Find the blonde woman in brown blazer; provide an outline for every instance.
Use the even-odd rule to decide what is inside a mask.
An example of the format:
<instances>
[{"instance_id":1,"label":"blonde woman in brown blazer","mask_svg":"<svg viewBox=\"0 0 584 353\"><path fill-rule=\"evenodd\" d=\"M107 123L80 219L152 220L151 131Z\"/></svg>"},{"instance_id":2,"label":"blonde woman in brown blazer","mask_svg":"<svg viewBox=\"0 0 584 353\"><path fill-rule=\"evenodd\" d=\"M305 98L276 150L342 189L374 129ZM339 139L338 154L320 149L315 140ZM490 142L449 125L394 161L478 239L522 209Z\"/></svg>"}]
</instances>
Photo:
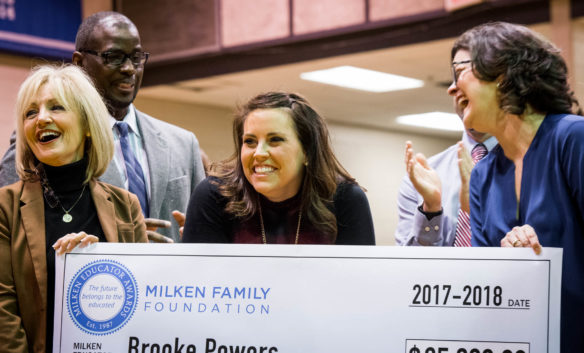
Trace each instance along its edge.
<instances>
[{"instance_id":1,"label":"blonde woman in brown blazer","mask_svg":"<svg viewBox=\"0 0 584 353\"><path fill-rule=\"evenodd\" d=\"M16 114L17 120L17 170L21 181L0 189L0 352L51 352L54 300L54 256L97 241L118 242L146 242L146 228L137 197L127 191L95 180L105 171L112 157L114 148L108 112L99 94L85 74L75 66L66 65L61 67L43 66L35 69L22 85L17 98Z\"/></svg>"}]
</instances>

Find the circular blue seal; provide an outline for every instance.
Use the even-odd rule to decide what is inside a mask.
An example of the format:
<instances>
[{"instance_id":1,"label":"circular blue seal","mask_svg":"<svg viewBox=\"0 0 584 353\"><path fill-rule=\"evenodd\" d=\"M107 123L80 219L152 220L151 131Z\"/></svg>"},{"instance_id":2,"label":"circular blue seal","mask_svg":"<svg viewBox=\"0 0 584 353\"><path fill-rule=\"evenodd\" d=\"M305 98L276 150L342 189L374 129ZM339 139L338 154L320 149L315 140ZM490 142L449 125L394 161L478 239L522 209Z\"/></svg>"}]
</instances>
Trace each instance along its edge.
<instances>
[{"instance_id":1,"label":"circular blue seal","mask_svg":"<svg viewBox=\"0 0 584 353\"><path fill-rule=\"evenodd\" d=\"M120 263L110 260L97 260L86 265L77 272L70 282L66 294L68 312L71 319L81 330L94 335L103 335L110 334L118 330L126 324L132 316L137 306L138 298L138 287L135 279L131 272Z\"/></svg>"}]
</instances>

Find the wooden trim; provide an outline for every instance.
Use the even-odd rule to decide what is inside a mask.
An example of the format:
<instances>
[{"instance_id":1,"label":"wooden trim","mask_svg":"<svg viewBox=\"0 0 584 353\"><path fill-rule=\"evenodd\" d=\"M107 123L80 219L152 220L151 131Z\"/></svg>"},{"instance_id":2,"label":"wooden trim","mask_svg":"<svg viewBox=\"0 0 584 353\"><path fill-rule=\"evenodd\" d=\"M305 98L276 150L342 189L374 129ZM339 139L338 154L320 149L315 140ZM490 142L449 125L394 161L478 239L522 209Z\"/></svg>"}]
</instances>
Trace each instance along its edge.
<instances>
[{"instance_id":1,"label":"wooden trim","mask_svg":"<svg viewBox=\"0 0 584 353\"><path fill-rule=\"evenodd\" d=\"M570 82L574 83L573 58L573 50L571 12L571 5L570 0L550 0L550 19L552 35L551 35L553 43L559 48L568 68L569 78Z\"/></svg>"},{"instance_id":2,"label":"wooden trim","mask_svg":"<svg viewBox=\"0 0 584 353\"><path fill-rule=\"evenodd\" d=\"M294 34L294 0L289 0L289 8L288 6L289 14L289 33L288 37L292 37Z\"/></svg>"},{"instance_id":3,"label":"wooden trim","mask_svg":"<svg viewBox=\"0 0 584 353\"><path fill-rule=\"evenodd\" d=\"M580 0L572 0L571 2L572 14L572 18L575 18L579 17L584 16L584 1Z\"/></svg>"},{"instance_id":4,"label":"wooden trim","mask_svg":"<svg viewBox=\"0 0 584 353\"><path fill-rule=\"evenodd\" d=\"M500 0L485 3L458 11L448 12L441 10L390 20L372 22L346 28L291 37L272 41L221 49L214 53L205 53L198 56L177 58L169 62L163 61L148 63L144 77L143 86L165 84L180 81L297 62L423 42L458 36L467 29L485 22L498 20L526 24L540 23L550 21L549 0Z\"/></svg>"},{"instance_id":5,"label":"wooden trim","mask_svg":"<svg viewBox=\"0 0 584 353\"><path fill-rule=\"evenodd\" d=\"M223 48L222 33L223 32L222 25L222 15L221 13L223 5L222 0L214 0L215 2L215 7L216 29L216 43L219 49Z\"/></svg>"},{"instance_id":6,"label":"wooden trim","mask_svg":"<svg viewBox=\"0 0 584 353\"><path fill-rule=\"evenodd\" d=\"M115 0L81 0L82 14L82 18L84 19L97 12L104 11L110 11L114 9L114 4Z\"/></svg>"},{"instance_id":7,"label":"wooden trim","mask_svg":"<svg viewBox=\"0 0 584 353\"><path fill-rule=\"evenodd\" d=\"M370 18L370 0L364 0L365 19L365 23L369 23L371 21Z\"/></svg>"},{"instance_id":8,"label":"wooden trim","mask_svg":"<svg viewBox=\"0 0 584 353\"><path fill-rule=\"evenodd\" d=\"M122 8L123 0L112 0L112 5L113 11L124 13L123 12Z\"/></svg>"}]
</instances>

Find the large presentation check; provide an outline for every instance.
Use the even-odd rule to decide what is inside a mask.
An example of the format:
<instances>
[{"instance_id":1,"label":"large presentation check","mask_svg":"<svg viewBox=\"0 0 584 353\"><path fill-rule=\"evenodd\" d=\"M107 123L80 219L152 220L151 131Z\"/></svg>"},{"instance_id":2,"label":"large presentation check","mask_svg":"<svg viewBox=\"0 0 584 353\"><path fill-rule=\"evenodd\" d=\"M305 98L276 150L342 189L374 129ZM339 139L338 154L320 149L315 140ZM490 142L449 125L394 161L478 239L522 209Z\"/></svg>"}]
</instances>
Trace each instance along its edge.
<instances>
[{"instance_id":1,"label":"large presentation check","mask_svg":"<svg viewBox=\"0 0 584 353\"><path fill-rule=\"evenodd\" d=\"M528 249L474 248L433 248L393 247L176 244L105 244L93 245L58 258L55 306L54 352L112 353L119 352L281 353L288 352L317 353L339 352L446 353L550 353L559 351L561 265L562 249L547 248L538 256Z\"/></svg>"}]
</instances>

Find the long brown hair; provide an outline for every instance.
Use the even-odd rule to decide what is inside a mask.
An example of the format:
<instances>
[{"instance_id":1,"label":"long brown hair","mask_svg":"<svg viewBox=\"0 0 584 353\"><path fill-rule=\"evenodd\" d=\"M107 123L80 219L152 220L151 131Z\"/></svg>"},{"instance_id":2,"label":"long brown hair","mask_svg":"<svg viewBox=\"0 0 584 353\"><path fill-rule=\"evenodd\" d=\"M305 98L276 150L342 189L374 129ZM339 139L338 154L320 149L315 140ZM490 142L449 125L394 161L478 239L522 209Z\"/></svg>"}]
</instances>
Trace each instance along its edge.
<instances>
[{"instance_id":1,"label":"long brown hair","mask_svg":"<svg viewBox=\"0 0 584 353\"><path fill-rule=\"evenodd\" d=\"M235 147L235 152L230 158L213 167L210 174L220 179L218 186L221 194L229 200L224 210L238 218L248 219L258 212L259 202L258 194L245 177L241 160L242 137L246 118L253 111L259 109L282 109L287 112L294 122L295 131L304 151L309 166L305 168L304 179L301 186L301 202L303 213L315 227L335 240L337 232L337 221L333 211L333 197L337 187L340 182L356 183L355 179L344 169L332 151L329 134L324 120L310 105L304 98L294 93L278 92L268 92L256 96L238 109L233 124L233 136Z\"/></svg>"}]
</instances>

